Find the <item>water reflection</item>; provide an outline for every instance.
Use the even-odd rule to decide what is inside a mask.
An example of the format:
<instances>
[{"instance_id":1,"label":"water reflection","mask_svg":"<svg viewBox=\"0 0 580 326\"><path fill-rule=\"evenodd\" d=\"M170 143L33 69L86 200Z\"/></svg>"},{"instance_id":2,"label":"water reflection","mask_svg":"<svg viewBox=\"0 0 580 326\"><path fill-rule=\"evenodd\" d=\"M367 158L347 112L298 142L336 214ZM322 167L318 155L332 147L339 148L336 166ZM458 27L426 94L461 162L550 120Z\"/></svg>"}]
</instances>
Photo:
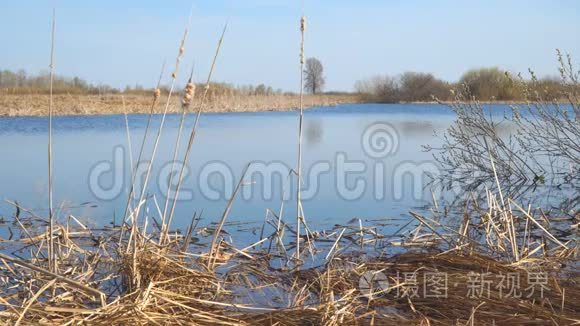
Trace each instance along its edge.
<instances>
[{"instance_id":1,"label":"water reflection","mask_svg":"<svg viewBox=\"0 0 580 326\"><path fill-rule=\"evenodd\" d=\"M305 123L305 135L306 143L311 146L318 144L322 142L324 133L323 126L323 120L316 118Z\"/></svg>"}]
</instances>

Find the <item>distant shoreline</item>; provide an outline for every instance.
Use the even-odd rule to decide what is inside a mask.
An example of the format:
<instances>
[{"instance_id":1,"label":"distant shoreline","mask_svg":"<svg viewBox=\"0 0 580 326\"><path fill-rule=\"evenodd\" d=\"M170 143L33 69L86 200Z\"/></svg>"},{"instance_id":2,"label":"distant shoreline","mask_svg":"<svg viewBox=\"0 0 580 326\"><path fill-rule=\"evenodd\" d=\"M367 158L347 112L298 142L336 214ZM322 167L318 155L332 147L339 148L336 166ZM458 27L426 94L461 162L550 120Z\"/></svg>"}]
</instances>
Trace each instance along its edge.
<instances>
[{"instance_id":1,"label":"distant shoreline","mask_svg":"<svg viewBox=\"0 0 580 326\"><path fill-rule=\"evenodd\" d=\"M129 114L149 114L151 107L152 97L145 95L122 95L118 94L102 95L65 95L59 94L54 96L54 116L102 115ZM298 109L299 95L270 95L268 96L222 96L210 98L205 104L203 112L208 113L231 113L274 112L293 111ZM36 94L32 95L0 95L0 117L48 116L48 110L49 96L45 94ZM423 105L427 104L434 105L438 104L449 105L455 103L449 101L435 102L437 101L386 103L371 101L366 101L354 94L322 94L320 95L305 95L304 100L305 109L316 107L331 107L343 104L400 104ZM176 95L172 98L168 113L181 113L180 96ZM526 105L524 101L479 101L479 103L486 105L492 104L497 105ZM157 103L154 113L158 114L163 113L165 102L163 98ZM194 112L197 108L194 103L189 112Z\"/></svg>"},{"instance_id":2,"label":"distant shoreline","mask_svg":"<svg viewBox=\"0 0 580 326\"><path fill-rule=\"evenodd\" d=\"M64 95L60 94L54 96L54 116L94 115L137 114L146 114L150 113L153 96L143 95ZM203 112L209 113L289 111L296 110L299 104L299 95L270 95L268 96L221 96L209 98L204 106ZM49 96L44 94L40 95L0 95L0 117L48 116L48 110ZM319 95L304 95L304 108L319 107L327 107L345 104L362 103L357 95L338 95L323 94ZM176 113L181 112L180 95L173 96L167 113ZM162 95L154 110L156 114L163 113L166 102ZM194 113L197 109L195 100L189 111Z\"/></svg>"},{"instance_id":3,"label":"distant shoreline","mask_svg":"<svg viewBox=\"0 0 580 326\"><path fill-rule=\"evenodd\" d=\"M505 105L520 105L527 104L527 102L525 101L490 101L478 100L477 103L488 105L486 104ZM449 101L439 101L441 102L433 101L428 101L424 102L401 102L396 104L445 104L443 105L453 104L457 102ZM561 103L566 103L566 100L562 100Z\"/></svg>"}]
</instances>

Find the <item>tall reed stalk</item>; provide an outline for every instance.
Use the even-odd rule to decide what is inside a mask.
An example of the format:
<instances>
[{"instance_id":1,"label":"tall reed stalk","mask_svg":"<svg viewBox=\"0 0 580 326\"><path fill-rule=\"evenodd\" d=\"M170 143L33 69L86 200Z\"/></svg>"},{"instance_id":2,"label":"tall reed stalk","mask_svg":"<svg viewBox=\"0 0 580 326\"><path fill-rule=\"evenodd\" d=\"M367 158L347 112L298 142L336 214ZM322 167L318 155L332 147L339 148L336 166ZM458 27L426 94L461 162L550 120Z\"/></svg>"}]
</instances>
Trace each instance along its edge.
<instances>
[{"instance_id":1,"label":"tall reed stalk","mask_svg":"<svg viewBox=\"0 0 580 326\"><path fill-rule=\"evenodd\" d=\"M49 100L49 110L48 133L48 191L49 225L49 245L48 249L49 259L49 268L51 272L56 272L57 268L54 250L54 240L53 236L54 228L53 203L53 184L52 161L52 126L53 104L53 94L54 72L54 50L56 19L55 9L53 9L51 35L51 42L50 63L49 67L50 71Z\"/></svg>"},{"instance_id":2,"label":"tall reed stalk","mask_svg":"<svg viewBox=\"0 0 580 326\"><path fill-rule=\"evenodd\" d=\"M209 270L214 270L216 260L219 254L219 247L218 238L220 235L226 220L232 208L233 202L243 183L243 181L251 164L252 163L248 163L244 169L237 185L228 202L220 220L214 232L209 250L208 262L207 266Z\"/></svg>"},{"instance_id":3,"label":"tall reed stalk","mask_svg":"<svg viewBox=\"0 0 580 326\"><path fill-rule=\"evenodd\" d=\"M131 137L127 110L124 96L121 96L122 104L123 109L125 126L127 139L127 143L129 155L129 161L130 167L132 167L134 166L133 156L132 141ZM131 179L134 181L135 177L134 175L136 171L132 170L132 168L130 168L131 171Z\"/></svg>"},{"instance_id":4,"label":"tall reed stalk","mask_svg":"<svg viewBox=\"0 0 580 326\"><path fill-rule=\"evenodd\" d=\"M173 182L174 172L175 167L180 145L181 137L184 124L187 113L190 107L195 95L195 89L196 87L193 81L194 68L192 67L191 73L184 91L182 102L182 112L179 125L178 132L174 148L174 150L168 182L166 194L166 198L162 215L161 230L162 235L165 232L164 227L165 229L166 216L171 196L171 186Z\"/></svg>"},{"instance_id":5,"label":"tall reed stalk","mask_svg":"<svg viewBox=\"0 0 580 326\"><path fill-rule=\"evenodd\" d=\"M210 86L211 80L224 38L229 23L226 22L217 45L216 51L212 63L206 82L202 96L199 102L194 124L191 131L179 176L170 212L167 221L167 226L164 230L168 230L172 222L175 210L177 199L182 185L186 167L188 164L192 146L197 132L198 125L205 103ZM167 236L167 232L164 232L161 236L160 243L163 243L163 238Z\"/></svg>"},{"instance_id":6,"label":"tall reed stalk","mask_svg":"<svg viewBox=\"0 0 580 326\"><path fill-rule=\"evenodd\" d=\"M297 201L296 210L297 218L296 241L296 258L300 260L300 234L302 217L301 196L301 181L302 159L302 140L303 126L304 108L303 104L304 88L304 69L305 57L304 44L306 25L306 17L302 15L300 22L301 39L300 62L300 94L299 107L300 111L299 122L298 145L297 174Z\"/></svg>"},{"instance_id":7,"label":"tall reed stalk","mask_svg":"<svg viewBox=\"0 0 580 326\"><path fill-rule=\"evenodd\" d=\"M130 188L127 199L127 204L123 216L127 216L130 205L131 200L134 194L134 185L136 180L136 176L137 170L142 158L144 149L148 135L151 123L152 118L157 104L161 94L160 87L165 68L165 61L162 66L156 87L154 91L153 96L145 129L138 156L135 165L131 165L132 173L131 172L132 180L131 178Z\"/></svg>"},{"instance_id":8,"label":"tall reed stalk","mask_svg":"<svg viewBox=\"0 0 580 326\"><path fill-rule=\"evenodd\" d=\"M150 159L148 163L144 182L142 186L140 195L135 210L129 214L124 216L123 225L118 243L122 242L124 226L130 216L135 222L139 215L140 209L145 196L151 171L155 158L158 147L160 137L163 130L167 113L169 109L171 99L174 89L179 69L180 63L185 51L185 45L189 30L192 15L191 12L181 41L176 59L174 71L171 76L172 78L170 87L161 121L160 126L158 129ZM129 206L132 198L128 198L128 202L127 206ZM130 241L128 244L127 250L129 249Z\"/></svg>"}]
</instances>

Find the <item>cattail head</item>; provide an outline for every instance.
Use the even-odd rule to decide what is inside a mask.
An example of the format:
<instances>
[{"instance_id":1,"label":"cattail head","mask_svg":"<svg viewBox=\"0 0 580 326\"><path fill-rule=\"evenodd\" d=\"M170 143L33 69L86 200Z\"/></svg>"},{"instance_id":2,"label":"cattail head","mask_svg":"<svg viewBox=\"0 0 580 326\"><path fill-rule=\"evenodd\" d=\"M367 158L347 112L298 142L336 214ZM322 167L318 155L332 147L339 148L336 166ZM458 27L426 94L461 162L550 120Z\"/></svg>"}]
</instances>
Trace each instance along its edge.
<instances>
[{"instance_id":1,"label":"cattail head","mask_svg":"<svg viewBox=\"0 0 580 326\"><path fill-rule=\"evenodd\" d=\"M182 101L182 107L185 108L190 106L195 94L195 90L196 86L193 82L189 81L186 86L184 92L183 98Z\"/></svg>"},{"instance_id":2,"label":"cattail head","mask_svg":"<svg viewBox=\"0 0 580 326\"><path fill-rule=\"evenodd\" d=\"M304 44L304 35L306 28L306 17L302 15L300 23L300 28L302 36L301 46L300 53L300 63L303 64L305 63Z\"/></svg>"}]
</instances>

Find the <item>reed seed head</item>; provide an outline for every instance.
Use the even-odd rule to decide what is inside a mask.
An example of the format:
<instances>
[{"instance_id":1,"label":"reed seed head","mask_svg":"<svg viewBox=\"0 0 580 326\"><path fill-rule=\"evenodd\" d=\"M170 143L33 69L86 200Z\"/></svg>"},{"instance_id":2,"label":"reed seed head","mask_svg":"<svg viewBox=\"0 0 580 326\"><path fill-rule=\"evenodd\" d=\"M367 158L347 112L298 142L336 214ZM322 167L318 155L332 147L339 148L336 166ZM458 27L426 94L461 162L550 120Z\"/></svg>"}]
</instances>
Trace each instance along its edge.
<instances>
[{"instance_id":1,"label":"reed seed head","mask_svg":"<svg viewBox=\"0 0 580 326\"><path fill-rule=\"evenodd\" d=\"M189 107L195 94L195 91L196 87L194 83L190 81L191 82L188 82L185 88L184 95L182 101L182 108Z\"/></svg>"},{"instance_id":2,"label":"reed seed head","mask_svg":"<svg viewBox=\"0 0 580 326\"><path fill-rule=\"evenodd\" d=\"M306 17L302 15L300 23L300 27L302 38L301 44L300 59L300 63L303 65L305 63L304 44L304 34L306 30Z\"/></svg>"}]
</instances>

